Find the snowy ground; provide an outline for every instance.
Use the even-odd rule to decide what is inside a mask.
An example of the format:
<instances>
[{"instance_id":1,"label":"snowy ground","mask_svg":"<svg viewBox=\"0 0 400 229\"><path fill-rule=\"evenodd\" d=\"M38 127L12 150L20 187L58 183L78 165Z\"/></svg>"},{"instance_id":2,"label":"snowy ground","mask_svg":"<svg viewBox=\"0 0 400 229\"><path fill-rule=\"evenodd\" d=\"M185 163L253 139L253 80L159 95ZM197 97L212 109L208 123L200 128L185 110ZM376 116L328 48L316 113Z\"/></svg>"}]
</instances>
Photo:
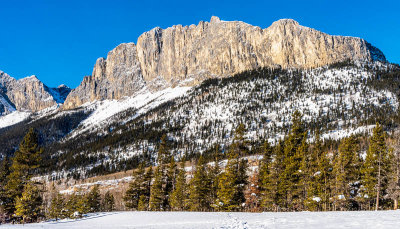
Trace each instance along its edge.
<instances>
[{"instance_id":1,"label":"snowy ground","mask_svg":"<svg viewBox=\"0 0 400 229\"><path fill-rule=\"evenodd\" d=\"M371 211L369 212L308 212L286 213L216 213L184 212L122 212L100 213L92 214L85 218L76 220L65 220L57 222L51 222L23 225L4 225L0 226L1 229L6 228L76 228L156 228L191 228L195 229L204 228L238 229L251 228L316 228L372 228L376 229L381 228L400 228L400 211L381 211L375 212Z\"/></svg>"}]
</instances>

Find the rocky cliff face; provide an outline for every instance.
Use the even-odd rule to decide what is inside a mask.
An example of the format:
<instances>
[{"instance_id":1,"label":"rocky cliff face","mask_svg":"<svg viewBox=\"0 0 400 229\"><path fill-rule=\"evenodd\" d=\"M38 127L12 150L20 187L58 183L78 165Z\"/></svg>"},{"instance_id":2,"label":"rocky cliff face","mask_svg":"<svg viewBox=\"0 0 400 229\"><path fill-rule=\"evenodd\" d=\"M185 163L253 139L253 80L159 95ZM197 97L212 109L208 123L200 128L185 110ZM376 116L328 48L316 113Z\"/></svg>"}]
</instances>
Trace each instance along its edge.
<instances>
[{"instance_id":1,"label":"rocky cliff face","mask_svg":"<svg viewBox=\"0 0 400 229\"><path fill-rule=\"evenodd\" d=\"M142 88L145 84L143 80L140 64L137 58L137 51L135 43L126 43L118 46L107 54L107 59L101 58L97 60L93 70L92 76L86 76L80 85L70 93L64 105L65 108L72 108L94 100L115 99L119 99L125 96L133 95L137 91Z\"/></svg>"},{"instance_id":2,"label":"rocky cliff face","mask_svg":"<svg viewBox=\"0 0 400 229\"><path fill-rule=\"evenodd\" d=\"M311 68L321 66L348 59L367 61L386 61L383 53L364 40L359 38L339 36L332 36L310 28L299 25L296 21L289 19L284 19L274 22L270 27L263 29L238 21L222 21L216 17L212 17L210 22L201 22L197 25L184 26L178 25L166 29L156 28L141 35L138 39L136 47L133 43L121 44L109 53L106 59L101 58L96 61L92 76L86 77L78 88L71 92L66 101L64 108L72 108L93 100L116 99L133 94L146 85L150 88L155 88L180 85L194 85L207 78L218 77L227 77L239 72L260 67L267 67L280 66L284 68Z\"/></svg>"},{"instance_id":3,"label":"rocky cliff face","mask_svg":"<svg viewBox=\"0 0 400 229\"><path fill-rule=\"evenodd\" d=\"M7 74L3 72L0 72L0 115L9 113L16 110L23 111L31 111L35 112L49 107L64 102L62 97L55 98L53 89L50 89L39 80L36 76L32 76L17 80ZM69 89L65 88L61 90L64 92L64 98L65 100L66 94L65 93L69 93Z\"/></svg>"}]
</instances>

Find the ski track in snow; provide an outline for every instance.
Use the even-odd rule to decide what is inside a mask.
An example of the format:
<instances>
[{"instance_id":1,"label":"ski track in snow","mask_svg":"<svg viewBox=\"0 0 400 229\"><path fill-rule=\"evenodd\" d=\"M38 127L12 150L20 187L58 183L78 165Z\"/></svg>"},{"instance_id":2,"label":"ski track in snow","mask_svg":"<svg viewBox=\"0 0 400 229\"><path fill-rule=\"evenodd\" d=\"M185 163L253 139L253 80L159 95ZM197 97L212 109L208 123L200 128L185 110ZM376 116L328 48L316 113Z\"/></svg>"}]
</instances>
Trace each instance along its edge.
<instances>
[{"instance_id":1,"label":"ski track in snow","mask_svg":"<svg viewBox=\"0 0 400 229\"><path fill-rule=\"evenodd\" d=\"M381 229L400 228L400 211L360 211L356 212L300 212L278 213L264 212L266 213L234 213L218 212L214 213L210 212L118 212L96 213L90 214L82 219L70 220L52 221L40 223L20 225L1 225L0 228L9 228L13 229L22 228L44 228L49 229L80 228L84 229L89 228L120 228L124 229L133 228L147 228L180 229L185 228L198 229L202 228L229 229L259 229L263 228L274 229L310 228L308 229L333 228L337 229L344 228L362 228Z\"/></svg>"}]
</instances>

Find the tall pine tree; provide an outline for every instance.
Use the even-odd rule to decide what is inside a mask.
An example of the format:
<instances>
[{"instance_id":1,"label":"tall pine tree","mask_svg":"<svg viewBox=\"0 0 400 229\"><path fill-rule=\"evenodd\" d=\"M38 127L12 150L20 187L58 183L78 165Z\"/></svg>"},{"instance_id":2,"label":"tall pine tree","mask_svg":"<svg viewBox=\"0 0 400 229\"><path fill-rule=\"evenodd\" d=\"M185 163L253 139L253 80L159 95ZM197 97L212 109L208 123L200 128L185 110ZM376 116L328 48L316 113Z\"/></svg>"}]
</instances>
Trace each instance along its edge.
<instances>
[{"instance_id":1,"label":"tall pine tree","mask_svg":"<svg viewBox=\"0 0 400 229\"><path fill-rule=\"evenodd\" d=\"M364 195L370 202L375 200L375 210L379 210L379 202L381 198L385 195L388 187L388 181L387 177L389 173L391 158L385 142L385 134L383 130L382 126L377 123L377 124L373 131L373 134L370 139L369 146L367 153L366 158L361 171L362 173L362 180Z\"/></svg>"},{"instance_id":2,"label":"tall pine tree","mask_svg":"<svg viewBox=\"0 0 400 229\"><path fill-rule=\"evenodd\" d=\"M7 178L7 184L5 185L6 193L6 197L9 201L5 202L4 208L5 212L11 215L14 213L15 209L16 200L21 197L24 190L24 186L29 182L35 171L40 166L41 156L43 149L39 147L38 137L34 130L31 128L25 136L19 145L18 150L14 153L14 157L12 159L11 172Z\"/></svg>"}]
</instances>

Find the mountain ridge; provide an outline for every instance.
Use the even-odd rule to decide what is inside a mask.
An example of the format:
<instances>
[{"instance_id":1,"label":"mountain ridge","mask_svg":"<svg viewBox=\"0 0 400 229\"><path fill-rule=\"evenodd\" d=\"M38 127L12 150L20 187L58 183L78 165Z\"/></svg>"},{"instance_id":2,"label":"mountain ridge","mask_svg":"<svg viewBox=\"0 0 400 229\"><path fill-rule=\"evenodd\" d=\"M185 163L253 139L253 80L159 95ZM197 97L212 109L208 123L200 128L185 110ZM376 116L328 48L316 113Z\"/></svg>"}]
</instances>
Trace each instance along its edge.
<instances>
[{"instance_id":1,"label":"mountain ridge","mask_svg":"<svg viewBox=\"0 0 400 229\"><path fill-rule=\"evenodd\" d=\"M237 73L261 67L308 68L318 67L346 60L379 61L386 62L386 58L380 50L361 38L345 36L333 36L308 27L303 26L293 19L282 19L274 22L268 27L263 29L240 21L222 21L214 15L209 22L200 21L197 26L193 24L188 26L176 25L164 29L156 27L139 36L136 43L122 43L108 53L107 58L101 58L97 59L92 75L85 77L82 82L67 98L63 108L70 109L95 100L118 99L134 94L145 86L153 90L157 90L172 86L191 86L196 85L208 78L227 77Z\"/></svg>"}]
</instances>

